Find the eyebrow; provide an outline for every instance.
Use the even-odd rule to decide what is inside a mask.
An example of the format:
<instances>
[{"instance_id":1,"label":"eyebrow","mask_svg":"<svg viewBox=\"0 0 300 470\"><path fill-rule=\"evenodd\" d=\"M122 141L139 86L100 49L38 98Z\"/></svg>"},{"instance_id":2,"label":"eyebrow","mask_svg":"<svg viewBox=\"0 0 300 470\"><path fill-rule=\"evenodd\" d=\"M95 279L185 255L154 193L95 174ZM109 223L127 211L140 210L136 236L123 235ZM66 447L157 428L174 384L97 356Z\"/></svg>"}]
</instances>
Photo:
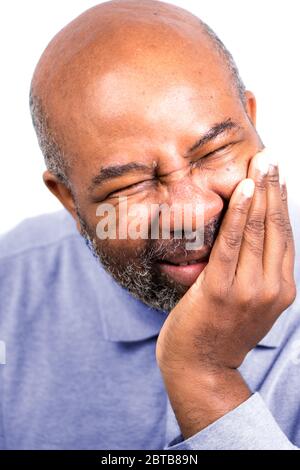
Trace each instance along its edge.
<instances>
[{"instance_id":1,"label":"eyebrow","mask_svg":"<svg viewBox=\"0 0 300 470\"><path fill-rule=\"evenodd\" d=\"M92 178L89 190L91 192L102 183L119 177L131 172L137 172L153 174L154 170L154 165L149 166L138 162L131 162L126 164L119 164L101 168L99 174ZM189 148L184 157L187 158L191 153L200 148L220 135L232 129L240 129L240 126L229 118L224 121L216 124L205 133L193 146Z\"/></svg>"},{"instance_id":2,"label":"eyebrow","mask_svg":"<svg viewBox=\"0 0 300 470\"><path fill-rule=\"evenodd\" d=\"M241 128L241 126L235 122L230 119L232 118L229 118L224 121L216 124L203 135L187 152L183 157L187 157L193 152L197 149L199 149L209 142L213 140L220 135L232 129L236 129L237 130Z\"/></svg>"},{"instance_id":3,"label":"eyebrow","mask_svg":"<svg viewBox=\"0 0 300 470\"><path fill-rule=\"evenodd\" d=\"M127 173L134 172L140 172L144 173L145 172L153 174L153 169L154 169L153 165L149 166L138 162L129 162L131 163L124 164L112 165L107 167L101 168L100 173L93 178L90 185L89 190L92 191L97 186L105 181L108 181L122 176Z\"/></svg>"}]
</instances>

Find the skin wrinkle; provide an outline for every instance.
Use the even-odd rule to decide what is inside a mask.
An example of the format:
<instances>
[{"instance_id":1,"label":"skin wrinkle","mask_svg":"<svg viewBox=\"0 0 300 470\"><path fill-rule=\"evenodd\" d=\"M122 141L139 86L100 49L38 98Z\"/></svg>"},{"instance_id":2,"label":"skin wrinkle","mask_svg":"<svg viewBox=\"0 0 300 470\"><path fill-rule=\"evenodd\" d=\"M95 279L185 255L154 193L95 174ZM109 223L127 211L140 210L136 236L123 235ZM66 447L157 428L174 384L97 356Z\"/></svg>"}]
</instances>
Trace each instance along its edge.
<instances>
[{"instance_id":1,"label":"skin wrinkle","mask_svg":"<svg viewBox=\"0 0 300 470\"><path fill-rule=\"evenodd\" d=\"M134 171L149 171L149 174L151 174L161 178L167 176L171 173L165 174L158 174L157 168L158 166L157 162L152 162L152 166L147 166L142 163L138 162L133 162L123 165L115 165L100 169L100 173L93 178L89 190L92 192L95 187L99 185L106 180L115 178L121 176L127 172ZM229 118L222 123L220 123L215 125L191 147L184 156L184 158L189 158L191 153L205 145L207 142L211 141L223 133L230 129L239 129L239 126Z\"/></svg>"},{"instance_id":2,"label":"skin wrinkle","mask_svg":"<svg viewBox=\"0 0 300 470\"><path fill-rule=\"evenodd\" d=\"M240 180L245 178L250 159L263 146L255 128L255 100L252 94L246 91L231 56L210 28L193 15L178 7L153 0L117 0L101 4L82 14L58 33L45 50L36 68L31 84L30 103L33 121L48 170L44 174L44 182L72 215L89 248L115 280L148 305L169 312L188 289L161 271L157 261L178 252L184 253L185 240L100 240L96 238L96 205L99 201L112 203L118 208L118 200L111 195L119 193L128 197L129 206L136 203L176 205L193 202L204 207L205 237L205 249L211 250L231 195ZM133 170L136 163L144 165L145 169L121 175L121 167ZM202 137L201 145L190 154L185 153ZM92 182L99 185L91 197ZM100 168L105 169L102 175L107 177L106 182L99 174ZM176 226L171 226L172 234L176 233ZM224 123L217 129L213 130L218 123ZM209 138L216 132L214 141Z\"/></svg>"},{"instance_id":3,"label":"skin wrinkle","mask_svg":"<svg viewBox=\"0 0 300 470\"><path fill-rule=\"evenodd\" d=\"M92 192L95 187L99 185L103 182L107 180L115 178L123 175L124 173L132 171L148 171L152 173L154 169L152 165L150 167L138 162L133 162L123 165L118 165L110 166L105 168L101 168L100 173L94 177L90 186L88 190Z\"/></svg>"}]
</instances>

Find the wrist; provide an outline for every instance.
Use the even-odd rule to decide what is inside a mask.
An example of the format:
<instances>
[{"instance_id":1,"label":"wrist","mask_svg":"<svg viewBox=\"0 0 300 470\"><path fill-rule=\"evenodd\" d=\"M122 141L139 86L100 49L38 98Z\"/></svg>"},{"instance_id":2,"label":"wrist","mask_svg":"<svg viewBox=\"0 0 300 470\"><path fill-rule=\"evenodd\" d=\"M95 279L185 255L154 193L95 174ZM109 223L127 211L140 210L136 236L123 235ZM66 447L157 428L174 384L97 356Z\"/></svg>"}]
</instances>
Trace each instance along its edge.
<instances>
[{"instance_id":1,"label":"wrist","mask_svg":"<svg viewBox=\"0 0 300 470\"><path fill-rule=\"evenodd\" d=\"M237 369L217 368L212 368L195 371L187 368L182 368L172 372L162 373L168 395L182 433L185 439L186 439L200 431L215 421L231 411L245 401L251 396L251 392Z\"/></svg>"}]
</instances>

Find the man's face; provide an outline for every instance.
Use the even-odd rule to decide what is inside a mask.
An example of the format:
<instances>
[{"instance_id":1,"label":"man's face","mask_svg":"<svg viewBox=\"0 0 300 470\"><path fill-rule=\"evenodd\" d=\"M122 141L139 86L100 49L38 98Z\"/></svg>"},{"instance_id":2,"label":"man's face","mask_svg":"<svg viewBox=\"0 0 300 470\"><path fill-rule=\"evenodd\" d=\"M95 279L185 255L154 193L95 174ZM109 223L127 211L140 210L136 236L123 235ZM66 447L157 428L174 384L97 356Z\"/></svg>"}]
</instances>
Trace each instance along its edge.
<instances>
[{"instance_id":1,"label":"man's face","mask_svg":"<svg viewBox=\"0 0 300 470\"><path fill-rule=\"evenodd\" d=\"M54 109L57 129L64 130L63 137L65 152L72 156L70 178L73 189L77 220L83 235L104 266L120 284L148 305L167 311L171 310L204 268L230 197L237 183L246 176L250 159L262 146L251 119L255 117L253 102L249 96L247 111L233 86L232 78L218 54L199 32L191 31L192 38L189 44L177 38L174 43L167 34L162 42L160 35L149 37L137 30L135 34L128 29L128 42L115 44L115 51L101 55L101 59L92 63L83 54L69 68L69 77L60 82ZM202 207L204 216L204 245L196 250L187 250L185 238L174 238L178 228L173 217L170 221L170 239L145 239L119 238L121 204L126 200L128 214L133 204L141 204L146 208L167 204L170 208L192 203L195 207ZM96 211L103 203L112 205L116 210L116 239L100 240L96 234L96 228L99 221ZM142 216L150 229L152 212L146 210ZM135 218L127 215L127 227ZM200 146L194 146L204 136Z\"/></svg>"}]
</instances>

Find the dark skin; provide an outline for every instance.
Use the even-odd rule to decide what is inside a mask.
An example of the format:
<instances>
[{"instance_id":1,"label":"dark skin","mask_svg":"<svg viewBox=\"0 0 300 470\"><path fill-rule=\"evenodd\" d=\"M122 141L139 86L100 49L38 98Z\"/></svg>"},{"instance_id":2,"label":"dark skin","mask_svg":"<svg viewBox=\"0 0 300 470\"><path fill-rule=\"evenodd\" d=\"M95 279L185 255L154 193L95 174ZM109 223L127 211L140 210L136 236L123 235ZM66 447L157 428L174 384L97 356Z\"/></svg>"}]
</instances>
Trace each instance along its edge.
<instances>
[{"instance_id":1,"label":"dark skin","mask_svg":"<svg viewBox=\"0 0 300 470\"><path fill-rule=\"evenodd\" d=\"M72 192L47 170L44 174L44 182L72 215L80 228L75 201L89 226L95 229L97 223L96 208L102 202L118 203L117 195L128 196L128 203L186 203L192 200L204 205L206 222L221 213L225 203L229 206L206 267L193 283L183 282L186 293L169 315L158 337L156 356L168 393L184 438L190 437L246 400L251 393L238 370L246 355L270 329L277 318L295 299L295 283L293 278L294 248L288 214L285 185L280 188L278 167L274 164L267 175L258 170L266 156L256 155L263 147L255 128L256 106L253 94L246 92L246 107L241 103L228 69L194 17L183 10L158 2L130 2L122 1L103 4L82 15L56 36L43 55L33 77L33 90L41 99L49 115L51 126L58 136L68 162ZM146 168L131 165L123 175L92 183L101 168L133 163ZM220 123L234 123L197 149L187 153L197 140ZM143 240L110 240L110 244L130 258L138 244L144 244ZM254 196L246 195L241 191L246 177L255 181Z\"/></svg>"}]
</instances>

